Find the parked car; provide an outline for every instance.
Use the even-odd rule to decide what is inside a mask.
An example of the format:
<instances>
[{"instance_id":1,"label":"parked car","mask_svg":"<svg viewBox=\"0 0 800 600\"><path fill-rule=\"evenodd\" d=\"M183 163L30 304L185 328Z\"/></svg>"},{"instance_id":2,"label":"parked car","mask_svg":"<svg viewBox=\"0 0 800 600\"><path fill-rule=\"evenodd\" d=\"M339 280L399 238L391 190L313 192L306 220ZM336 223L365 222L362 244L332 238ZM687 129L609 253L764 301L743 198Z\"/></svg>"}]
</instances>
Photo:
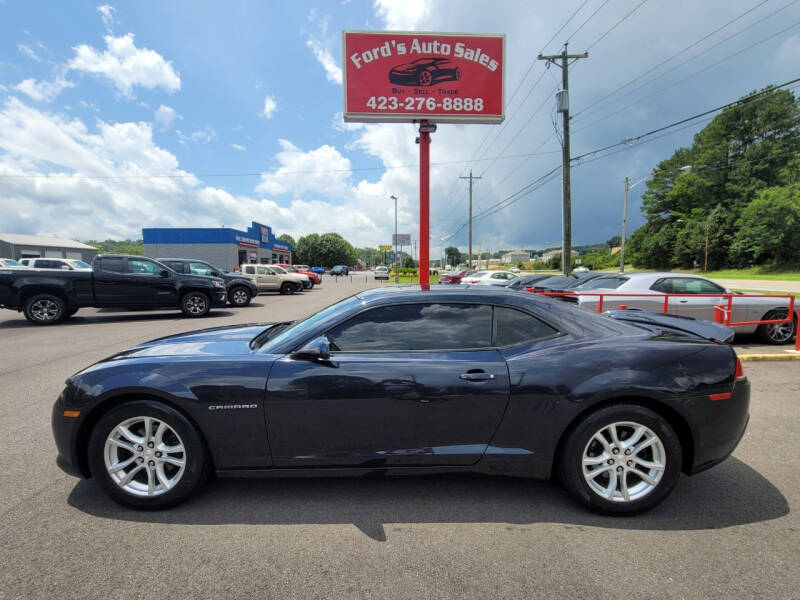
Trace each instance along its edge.
<instances>
[{"instance_id":1,"label":"parked car","mask_svg":"<svg viewBox=\"0 0 800 600\"><path fill-rule=\"evenodd\" d=\"M509 267L509 271L515 274L519 274L520 273L520 269L517 267Z\"/></svg>"},{"instance_id":2,"label":"parked car","mask_svg":"<svg viewBox=\"0 0 800 600\"><path fill-rule=\"evenodd\" d=\"M281 275L294 276L301 286L300 290L308 289L312 289L314 285L314 281L310 279L308 275L303 274L294 272L290 272L276 264L269 265L272 270Z\"/></svg>"},{"instance_id":3,"label":"parked car","mask_svg":"<svg viewBox=\"0 0 800 600\"><path fill-rule=\"evenodd\" d=\"M516 290L524 290L526 287L530 287L539 282L551 276L548 274L532 274L530 275L521 275L514 279L506 281L505 287Z\"/></svg>"},{"instance_id":4,"label":"parked car","mask_svg":"<svg viewBox=\"0 0 800 600\"><path fill-rule=\"evenodd\" d=\"M0 268L13 269L26 268L21 263L13 259L7 258L0 258Z\"/></svg>"},{"instance_id":5,"label":"parked car","mask_svg":"<svg viewBox=\"0 0 800 600\"><path fill-rule=\"evenodd\" d=\"M304 265L296 264L292 266L294 266L298 271L311 271L310 267L308 265Z\"/></svg>"},{"instance_id":6,"label":"parked car","mask_svg":"<svg viewBox=\"0 0 800 600\"><path fill-rule=\"evenodd\" d=\"M669 297L667 310L672 314L710 320L714 319L715 305L728 303L725 299L713 296L713 294L730 294L729 290L701 276L681 273L626 273L622 274L608 274L573 289L577 292L593 291L615 293L692 294L704 295L696 297L687 296ZM786 318L788 311L788 299L761 297L747 297L755 294L737 293L741 297L733 300L731 321L754 321ZM796 334L800 306L795 305L796 313L792 322L769 324L733 326L735 332L746 334L754 333L766 344L788 344ZM647 298L633 296L627 297L609 297L604 303L610 308L623 304L631 308L658 311L663 311L664 300L662 296ZM596 311L599 303L599 297L582 296L577 299L578 305L589 310Z\"/></svg>"},{"instance_id":7,"label":"parked car","mask_svg":"<svg viewBox=\"0 0 800 600\"><path fill-rule=\"evenodd\" d=\"M384 266L376 266L374 272L374 279L377 280L384 280L382 279L389 280L389 271L388 267Z\"/></svg>"},{"instance_id":8,"label":"parked car","mask_svg":"<svg viewBox=\"0 0 800 600\"><path fill-rule=\"evenodd\" d=\"M83 261L75 259L53 258L36 258L34 259L26 259L28 268L39 269L81 270L90 271L93 266Z\"/></svg>"},{"instance_id":9,"label":"parked car","mask_svg":"<svg viewBox=\"0 0 800 600\"><path fill-rule=\"evenodd\" d=\"M310 286L307 286L307 289L312 289L315 284L320 284L322 281L322 276L309 270L307 267L302 269L300 265L293 265L278 263L277 266L290 273L297 273L306 276L310 282Z\"/></svg>"},{"instance_id":10,"label":"parked car","mask_svg":"<svg viewBox=\"0 0 800 600\"><path fill-rule=\"evenodd\" d=\"M461 283L472 285L488 285L503 286L512 280L517 278L517 275L508 271L498 271L479 271L468 276L462 278Z\"/></svg>"},{"instance_id":11,"label":"parked car","mask_svg":"<svg viewBox=\"0 0 800 600\"><path fill-rule=\"evenodd\" d=\"M331 268L330 274L336 276L345 276L349 274L349 268L345 265L338 265Z\"/></svg>"},{"instance_id":12,"label":"parked car","mask_svg":"<svg viewBox=\"0 0 800 600\"><path fill-rule=\"evenodd\" d=\"M310 271L321 276L323 276L325 272L324 268L319 266L315 266L308 269Z\"/></svg>"},{"instance_id":13,"label":"parked car","mask_svg":"<svg viewBox=\"0 0 800 600\"><path fill-rule=\"evenodd\" d=\"M292 294L303 289L303 283L298 274L279 273L269 265L253 264L244 264L240 266L241 274L249 277L254 280L260 292L276 291L282 294Z\"/></svg>"},{"instance_id":14,"label":"parked car","mask_svg":"<svg viewBox=\"0 0 800 600\"><path fill-rule=\"evenodd\" d=\"M488 286L468 290L456 285L429 288L390 286L363 291L299 322L228 326L174 335L134 346L69 377L53 408L52 423L59 467L71 475L94 478L112 499L135 508L157 509L174 505L196 492L212 470L221 476L266 477L379 473L474 472L547 478L556 473L575 500L604 513L629 514L653 507L668 497L683 472L692 475L723 461L736 447L748 423L750 385L730 344L731 330L713 323L635 310L596 315L557 300Z\"/></svg>"},{"instance_id":15,"label":"parked car","mask_svg":"<svg viewBox=\"0 0 800 600\"><path fill-rule=\"evenodd\" d=\"M460 284L463 277L474 274L477 271L473 270L461 270L441 275L439 282L441 284Z\"/></svg>"},{"instance_id":16,"label":"parked car","mask_svg":"<svg viewBox=\"0 0 800 600\"><path fill-rule=\"evenodd\" d=\"M567 275L553 275L536 283L534 287L536 291L564 291L571 290L592 280L593 279L608 275L608 273L598 273L571 273Z\"/></svg>"},{"instance_id":17,"label":"parked car","mask_svg":"<svg viewBox=\"0 0 800 600\"><path fill-rule=\"evenodd\" d=\"M258 287L252 279L239 273L229 274L205 261L195 259L173 258L158 258L157 260L177 273L221 278L225 283L228 300L231 305L241 307L249 305L253 297L258 295L259 291Z\"/></svg>"},{"instance_id":18,"label":"parked car","mask_svg":"<svg viewBox=\"0 0 800 600\"><path fill-rule=\"evenodd\" d=\"M30 322L42 325L54 324L74 314L83 307L135 309L150 308L179 308L186 317L204 317L213 306L225 306L227 299L225 284L221 279L178 274L157 261L140 256L107 254L94 258L91 271L79 270L24 269L0 274L0 307L23 312Z\"/></svg>"}]
</instances>

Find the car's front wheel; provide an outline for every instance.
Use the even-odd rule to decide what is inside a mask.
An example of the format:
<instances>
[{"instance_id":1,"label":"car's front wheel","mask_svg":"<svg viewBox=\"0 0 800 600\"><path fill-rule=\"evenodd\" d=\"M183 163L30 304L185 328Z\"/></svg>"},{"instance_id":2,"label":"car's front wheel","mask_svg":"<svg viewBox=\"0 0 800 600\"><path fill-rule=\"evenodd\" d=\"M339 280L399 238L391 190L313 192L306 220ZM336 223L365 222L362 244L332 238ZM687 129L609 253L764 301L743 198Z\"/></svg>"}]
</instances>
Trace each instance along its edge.
<instances>
[{"instance_id":1,"label":"car's front wheel","mask_svg":"<svg viewBox=\"0 0 800 600\"><path fill-rule=\"evenodd\" d=\"M180 308L185 316L195 318L205 316L210 310L210 301L207 295L201 292L188 292L181 300Z\"/></svg>"},{"instance_id":2,"label":"car's front wheel","mask_svg":"<svg viewBox=\"0 0 800 600\"><path fill-rule=\"evenodd\" d=\"M775 323L759 325L756 331L757 335L763 342L773 345L777 345L789 343L796 334L797 330L797 318L791 322ZM788 309L776 309L770 311L765 314L762 320L768 320L783 319L787 318Z\"/></svg>"},{"instance_id":3,"label":"car's front wheel","mask_svg":"<svg viewBox=\"0 0 800 600\"><path fill-rule=\"evenodd\" d=\"M124 403L112 409L100 418L91 433L88 446L88 459L92 474L111 498L120 503L139 509L157 509L172 506L184 500L204 482L208 475L210 463L203 441L194 426L178 411L155 401L141 400Z\"/></svg>"},{"instance_id":4,"label":"car's front wheel","mask_svg":"<svg viewBox=\"0 0 800 600\"><path fill-rule=\"evenodd\" d=\"M296 290L296 286L292 283L288 282L284 282L280 288L280 293L284 295L289 295L293 294Z\"/></svg>"},{"instance_id":5,"label":"car's front wheel","mask_svg":"<svg viewBox=\"0 0 800 600\"><path fill-rule=\"evenodd\" d=\"M229 294L229 301L233 306L242 307L246 306L250 303L252 296L251 292L244 287L239 286L232 289Z\"/></svg>"},{"instance_id":6,"label":"car's front wheel","mask_svg":"<svg viewBox=\"0 0 800 600\"><path fill-rule=\"evenodd\" d=\"M568 491L578 500L594 510L609 514L631 514L651 508L665 499L673 489L680 475L682 460L682 451L679 439L670 424L658 414L642 406L631 404L617 404L602 408L583 418L567 435L559 461L561 479Z\"/></svg>"}]
</instances>

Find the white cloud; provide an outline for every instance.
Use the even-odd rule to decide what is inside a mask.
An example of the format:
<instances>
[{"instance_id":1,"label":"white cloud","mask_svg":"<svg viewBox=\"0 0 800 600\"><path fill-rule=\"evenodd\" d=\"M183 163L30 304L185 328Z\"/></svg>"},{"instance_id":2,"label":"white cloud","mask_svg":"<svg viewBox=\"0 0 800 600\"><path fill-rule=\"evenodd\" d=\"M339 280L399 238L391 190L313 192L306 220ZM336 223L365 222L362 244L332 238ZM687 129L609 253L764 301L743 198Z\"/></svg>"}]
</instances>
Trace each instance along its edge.
<instances>
[{"instance_id":1,"label":"white cloud","mask_svg":"<svg viewBox=\"0 0 800 600\"><path fill-rule=\"evenodd\" d=\"M101 14L102 19L107 32L111 33L115 20L114 14L115 8L109 5L103 5L96 7Z\"/></svg>"},{"instance_id":2,"label":"white cloud","mask_svg":"<svg viewBox=\"0 0 800 600\"><path fill-rule=\"evenodd\" d=\"M37 62L41 62L41 59L30 46L23 44L18 44L18 48L19 52Z\"/></svg>"},{"instance_id":3,"label":"white cloud","mask_svg":"<svg viewBox=\"0 0 800 600\"><path fill-rule=\"evenodd\" d=\"M188 135L183 134L180 130L176 130L176 135L178 136L180 143L184 143L188 141L196 143L207 143L213 140L216 136L216 131L211 128L207 127L203 129L195 131Z\"/></svg>"},{"instance_id":4,"label":"white cloud","mask_svg":"<svg viewBox=\"0 0 800 600\"><path fill-rule=\"evenodd\" d=\"M262 173L260 182L255 191L277 195L289 192L296 195L311 191L327 195L339 195L349 187L351 162L332 146L323 145L306 153L286 139L279 139L282 150L275 157L280 164L279 168L272 172Z\"/></svg>"},{"instance_id":5,"label":"white cloud","mask_svg":"<svg viewBox=\"0 0 800 600\"><path fill-rule=\"evenodd\" d=\"M165 131L170 128L176 119L182 118L173 108L161 104L154 114L154 120L161 131Z\"/></svg>"},{"instance_id":6,"label":"white cloud","mask_svg":"<svg viewBox=\"0 0 800 600\"><path fill-rule=\"evenodd\" d=\"M24 93L32 99L41 102L51 102L59 95L61 91L67 88L74 87L73 83L65 79L61 76L57 76L53 81L38 81L32 78L23 81L14 87L19 91Z\"/></svg>"},{"instance_id":7,"label":"white cloud","mask_svg":"<svg viewBox=\"0 0 800 600\"><path fill-rule=\"evenodd\" d=\"M236 150L242 152L246 151L246 146L239 144L234 143L230 145L232 146L231 147Z\"/></svg>"},{"instance_id":8,"label":"white cloud","mask_svg":"<svg viewBox=\"0 0 800 600\"><path fill-rule=\"evenodd\" d=\"M376 14L384 21L386 29L407 31L416 30L429 19L432 7L430 0L374 0L373 4ZM424 29L428 29L427 25Z\"/></svg>"},{"instance_id":9,"label":"white cloud","mask_svg":"<svg viewBox=\"0 0 800 600\"><path fill-rule=\"evenodd\" d=\"M267 119L271 118L277 107L277 103L272 96L267 95L264 100L264 104L262 113Z\"/></svg>"},{"instance_id":10,"label":"white cloud","mask_svg":"<svg viewBox=\"0 0 800 600\"><path fill-rule=\"evenodd\" d=\"M137 48L134 43L134 35L129 33L123 36L105 35L106 49L101 51L85 44L74 47L75 54L68 64L68 68L101 76L111 81L118 90L126 97L132 97L134 85L150 89L159 87L171 93L181 89L181 80L171 63L155 51L145 48Z\"/></svg>"},{"instance_id":11,"label":"white cloud","mask_svg":"<svg viewBox=\"0 0 800 600\"><path fill-rule=\"evenodd\" d=\"M335 84L341 85L343 80L342 71L341 67L337 64L330 50L317 38L309 36L305 44L312 50L315 57L323 67L328 81Z\"/></svg>"}]
</instances>

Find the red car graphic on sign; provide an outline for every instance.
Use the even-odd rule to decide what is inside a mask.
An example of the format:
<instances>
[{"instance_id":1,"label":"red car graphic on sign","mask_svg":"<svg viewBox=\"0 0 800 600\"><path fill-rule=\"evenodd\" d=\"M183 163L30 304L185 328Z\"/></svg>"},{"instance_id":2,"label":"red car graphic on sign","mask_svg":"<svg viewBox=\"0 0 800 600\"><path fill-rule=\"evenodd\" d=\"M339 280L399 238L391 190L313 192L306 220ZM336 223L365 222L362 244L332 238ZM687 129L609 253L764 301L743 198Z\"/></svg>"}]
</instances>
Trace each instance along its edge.
<instances>
[{"instance_id":1,"label":"red car graphic on sign","mask_svg":"<svg viewBox=\"0 0 800 600\"><path fill-rule=\"evenodd\" d=\"M447 58L420 58L412 62L396 66L389 71L389 81L394 84L408 86L430 86L440 82L461 80L461 69Z\"/></svg>"}]
</instances>

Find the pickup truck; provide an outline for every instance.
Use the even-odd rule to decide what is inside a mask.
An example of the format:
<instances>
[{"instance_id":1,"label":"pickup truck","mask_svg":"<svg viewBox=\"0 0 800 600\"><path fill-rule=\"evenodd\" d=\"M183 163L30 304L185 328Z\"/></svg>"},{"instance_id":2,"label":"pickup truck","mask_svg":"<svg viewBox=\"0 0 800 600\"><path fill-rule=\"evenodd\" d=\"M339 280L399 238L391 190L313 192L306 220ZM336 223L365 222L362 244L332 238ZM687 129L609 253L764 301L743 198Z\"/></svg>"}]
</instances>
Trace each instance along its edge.
<instances>
[{"instance_id":1,"label":"pickup truck","mask_svg":"<svg viewBox=\"0 0 800 600\"><path fill-rule=\"evenodd\" d=\"M98 255L92 262L92 271L21 270L0 268L0 308L22 311L30 322L41 325L55 324L73 315L82 307L133 309L151 308L166 309L173 308L181 310L186 317L204 317L213 306L225 306L227 299L225 283L219 278L178 274L157 261L140 256L116 255Z\"/></svg>"},{"instance_id":2,"label":"pickup truck","mask_svg":"<svg viewBox=\"0 0 800 600\"><path fill-rule=\"evenodd\" d=\"M250 278L238 273L226 273L205 261L197 259L171 258L156 258L157 261L165 265L177 273L182 274L188 274L204 276L217 277L223 280L226 286L228 300L232 306L243 307L249 305L253 296L259 295L259 289L256 283Z\"/></svg>"}]
</instances>

